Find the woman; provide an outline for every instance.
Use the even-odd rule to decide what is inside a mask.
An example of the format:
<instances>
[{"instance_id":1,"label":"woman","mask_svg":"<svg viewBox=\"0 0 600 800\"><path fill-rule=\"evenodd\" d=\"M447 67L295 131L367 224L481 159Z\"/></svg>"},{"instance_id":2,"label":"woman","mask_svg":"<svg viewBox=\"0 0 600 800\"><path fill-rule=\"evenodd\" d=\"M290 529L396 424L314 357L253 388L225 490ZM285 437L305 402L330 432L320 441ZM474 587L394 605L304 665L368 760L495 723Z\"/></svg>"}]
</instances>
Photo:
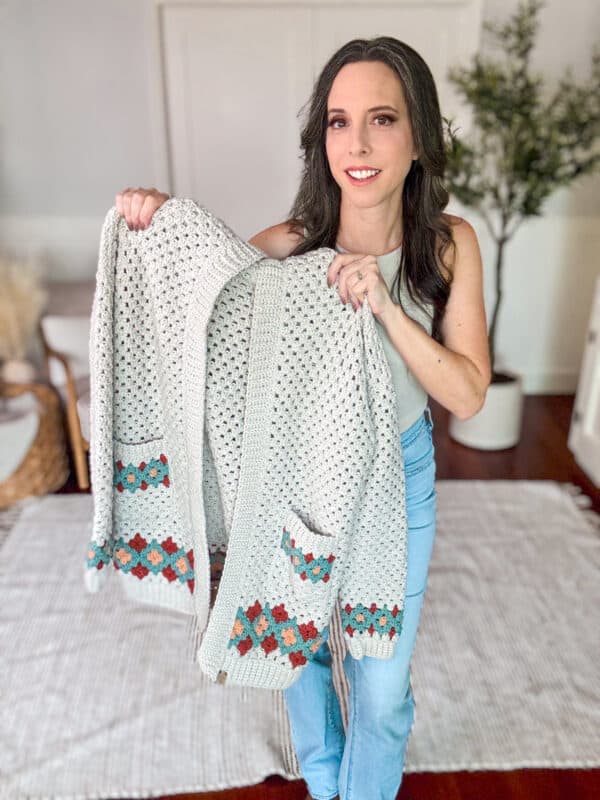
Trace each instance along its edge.
<instances>
[{"instance_id":1,"label":"woman","mask_svg":"<svg viewBox=\"0 0 600 800\"><path fill-rule=\"evenodd\" d=\"M338 700L332 684L330 650L326 639L299 679L284 691L296 754L311 797L320 800L339 797L360 800L394 800L402 780L405 751L414 718L414 704L409 671L427 579L436 526L435 462L428 394L462 420L472 416L482 407L491 376L482 285L482 263L476 234L468 221L442 212L449 199L443 184L445 157L442 121L435 84L428 66L414 49L391 36L349 41L330 58L316 82L301 139L305 165L301 184L288 220L259 232L249 241L272 257L281 259L327 245L338 251L328 270L329 285L337 284L340 300L356 309L365 301L370 304L393 375L401 421L401 444L404 456L408 527L408 572L402 633L392 659L345 657L344 666L350 688L348 728L344 731ZM132 229L147 228L156 209L170 196L155 190L127 189L116 196L117 208Z\"/></svg>"}]
</instances>

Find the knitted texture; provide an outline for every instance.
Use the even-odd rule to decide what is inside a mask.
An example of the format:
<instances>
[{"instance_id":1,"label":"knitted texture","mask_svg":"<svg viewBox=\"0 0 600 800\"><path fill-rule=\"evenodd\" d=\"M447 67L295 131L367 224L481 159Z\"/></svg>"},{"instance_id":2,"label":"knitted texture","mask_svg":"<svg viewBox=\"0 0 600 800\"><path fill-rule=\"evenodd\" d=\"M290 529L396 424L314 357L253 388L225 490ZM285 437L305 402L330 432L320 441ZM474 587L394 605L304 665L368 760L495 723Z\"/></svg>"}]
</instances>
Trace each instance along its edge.
<instances>
[{"instance_id":1,"label":"knitted texture","mask_svg":"<svg viewBox=\"0 0 600 800\"><path fill-rule=\"evenodd\" d=\"M341 606L344 634L352 657L391 657L401 632L406 578L406 517L404 472L396 399L389 366L367 300L356 314L325 281L335 251L325 248L277 261L240 239L224 222L194 201L172 198L159 208L146 232L132 232L113 207L107 214L102 231L90 336L91 380L91 467L95 513L85 568L87 589L98 591L112 564L130 597L195 615L203 637L195 655L201 669L215 681L281 689L293 683L319 648L337 601Z\"/></svg>"}]
</instances>

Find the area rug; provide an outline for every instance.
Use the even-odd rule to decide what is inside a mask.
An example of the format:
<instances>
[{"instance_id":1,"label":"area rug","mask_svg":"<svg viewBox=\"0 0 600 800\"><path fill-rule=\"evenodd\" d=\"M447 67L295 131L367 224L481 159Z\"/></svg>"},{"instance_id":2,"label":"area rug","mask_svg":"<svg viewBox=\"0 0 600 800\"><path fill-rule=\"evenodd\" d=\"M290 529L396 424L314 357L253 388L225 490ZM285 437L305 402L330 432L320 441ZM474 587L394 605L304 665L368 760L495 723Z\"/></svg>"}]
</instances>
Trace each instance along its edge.
<instances>
[{"instance_id":1,"label":"area rug","mask_svg":"<svg viewBox=\"0 0 600 800\"><path fill-rule=\"evenodd\" d=\"M92 511L90 495L57 495L31 500L0 516L0 797L15 800L151 797L252 785L275 773L293 781L301 776L293 748L282 692L212 684L197 668L188 650L190 618L168 610L127 603L113 578L99 595L87 595L83 589L82 565ZM438 521L427 590L411 670L416 713L405 761L405 772L515 769L524 767L583 768L600 766L600 706L598 612L600 605L600 518L589 508L590 500L572 485L543 481L441 481L437 481ZM335 681L346 722L348 686L340 666L345 652L337 614L331 635Z\"/></svg>"}]
</instances>

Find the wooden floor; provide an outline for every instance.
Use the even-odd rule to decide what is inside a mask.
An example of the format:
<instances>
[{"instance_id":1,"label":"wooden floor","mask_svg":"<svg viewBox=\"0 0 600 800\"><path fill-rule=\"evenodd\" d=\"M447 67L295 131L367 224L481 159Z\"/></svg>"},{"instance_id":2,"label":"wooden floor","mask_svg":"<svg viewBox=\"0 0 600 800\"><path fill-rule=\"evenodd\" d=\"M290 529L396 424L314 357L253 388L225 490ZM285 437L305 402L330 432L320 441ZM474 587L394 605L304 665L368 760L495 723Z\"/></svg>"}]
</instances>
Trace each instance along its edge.
<instances>
[{"instance_id":1,"label":"wooden floor","mask_svg":"<svg viewBox=\"0 0 600 800\"><path fill-rule=\"evenodd\" d=\"M433 415L436 468L436 479L513 479L554 480L577 484L592 500L592 507L600 513L600 493L578 466L566 445L574 399L574 395L532 395L525 398L522 434L518 446L500 451L483 451L463 446L451 440L447 432L448 412L431 399L430 406ZM600 796L600 769L578 770L523 769L503 772L406 773L397 800L597 800ZM263 783L234 790L177 796L178 800L305 800L306 788L302 780L288 781L278 776L269 776ZM77 491L72 475L62 492Z\"/></svg>"}]
</instances>

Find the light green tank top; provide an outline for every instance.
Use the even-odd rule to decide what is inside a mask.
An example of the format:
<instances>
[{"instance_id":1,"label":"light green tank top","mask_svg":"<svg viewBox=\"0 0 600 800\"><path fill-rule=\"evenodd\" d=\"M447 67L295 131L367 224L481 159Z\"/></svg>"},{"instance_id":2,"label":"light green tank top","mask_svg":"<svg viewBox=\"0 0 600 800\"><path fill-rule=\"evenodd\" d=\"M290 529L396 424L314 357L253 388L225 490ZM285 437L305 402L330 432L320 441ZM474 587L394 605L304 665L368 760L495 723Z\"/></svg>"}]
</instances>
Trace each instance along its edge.
<instances>
[{"instance_id":1,"label":"light green tank top","mask_svg":"<svg viewBox=\"0 0 600 800\"><path fill-rule=\"evenodd\" d=\"M398 351L391 342L384 325L375 318L385 354L389 363L397 397L400 430L404 431L420 417L428 403L428 395L422 386L417 380ZM432 318L417 304L410 298L405 279L401 285L400 293L403 307L407 314L421 324L430 335L432 330ZM401 246L388 253L376 257L379 269L387 285L391 289L394 276L399 267L401 252ZM433 314L433 306L425 303L425 308ZM336 245L337 252L349 252L340 246Z\"/></svg>"}]
</instances>

